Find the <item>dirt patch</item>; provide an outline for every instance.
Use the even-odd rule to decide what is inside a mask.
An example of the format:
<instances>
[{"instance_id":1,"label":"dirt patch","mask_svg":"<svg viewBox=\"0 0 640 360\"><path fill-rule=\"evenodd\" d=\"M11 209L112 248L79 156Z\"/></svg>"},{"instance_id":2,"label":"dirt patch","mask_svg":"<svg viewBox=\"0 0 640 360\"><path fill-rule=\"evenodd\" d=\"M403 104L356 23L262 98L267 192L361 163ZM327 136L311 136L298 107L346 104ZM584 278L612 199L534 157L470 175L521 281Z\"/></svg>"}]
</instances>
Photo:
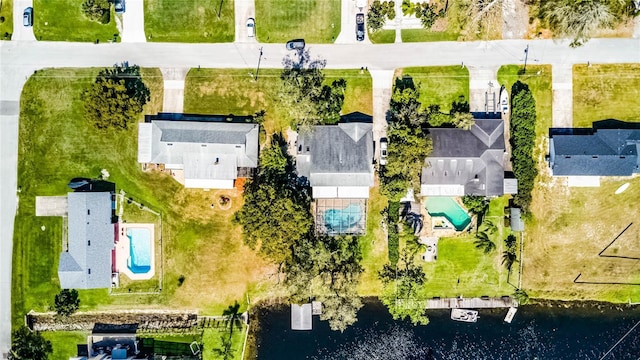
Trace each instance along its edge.
<instances>
[{"instance_id":1,"label":"dirt patch","mask_svg":"<svg viewBox=\"0 0 640 360\"><path fill-rule=\"evenodd\" d=\"M529 13L527 5L521 0L503 0L502 9L502 35L503 39L523 39L527 33L528 23L529 18L528 13Z\"/></svg>"}]
</instances>

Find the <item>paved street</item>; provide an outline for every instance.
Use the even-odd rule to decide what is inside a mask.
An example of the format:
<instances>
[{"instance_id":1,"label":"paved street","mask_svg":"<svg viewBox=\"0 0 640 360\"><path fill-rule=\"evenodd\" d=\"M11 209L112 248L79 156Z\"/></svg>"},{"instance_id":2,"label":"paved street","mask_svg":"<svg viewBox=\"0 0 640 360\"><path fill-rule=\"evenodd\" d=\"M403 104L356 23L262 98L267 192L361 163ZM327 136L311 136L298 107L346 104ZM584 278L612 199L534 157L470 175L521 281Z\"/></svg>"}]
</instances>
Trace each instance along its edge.
<instances>
[{"instance_id":1,"label":"paved street","mask_svg":"<svg viewBox=\"0 0 640 360\"><path fill-rule=\"evenodd\" d=\"M36 70L48 67L79 67L108 66L125 61L145 67L178 68L202 67L207 68L255 68L260 46L264 49L261 68L280 68L282 59L287 52L283 44L233 43L229 44L116 43L104 44L19 41L2 41L0 46L0 151L2 176L0 183L0 295L0 353L7 351L9 341L11 265L13 222L16 207L18 114L20 94L25 81ZM627 63L640 62L640 39L594 39L578 49L569 48L568 43L548 40L509 40L469 42L405 43L382 45L358 44L308 45L312 55L325 58L329 69L368 67L374 76L374 120L379 123L390 94L389 72L401 67L461 64L471 67L494 68L506 64L522 64L525 48L529 44L529 63L534 64L552 64L555 78L558 69L564 70L577 63ZM565 122L572 110L555 111L571 99L566 92L557 97L554 92L554 125ZM21 25L23 7L27 2L23 0L16 0L14 4L15 20ZM13 34L16 40L33 39L29 28ZM376 128L377 136L383 136L383 130ZM554 85L568 83L561 78ZM179 83L167 83L171 87Z\"/></svg>"}]
</instances>

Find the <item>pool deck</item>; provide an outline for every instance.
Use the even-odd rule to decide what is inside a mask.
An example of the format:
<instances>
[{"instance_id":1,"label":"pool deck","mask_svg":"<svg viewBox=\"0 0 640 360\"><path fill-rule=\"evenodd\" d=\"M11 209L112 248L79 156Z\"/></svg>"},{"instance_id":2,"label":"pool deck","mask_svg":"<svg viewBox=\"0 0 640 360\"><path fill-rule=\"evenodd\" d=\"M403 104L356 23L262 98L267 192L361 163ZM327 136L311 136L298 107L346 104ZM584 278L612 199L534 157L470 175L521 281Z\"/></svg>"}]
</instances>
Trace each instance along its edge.
<instances>
[{"instance_id":1,"label":"pool deck","mask_svg":"<svg viewBox=\"0 0 640 360\"><path fill-rule=\"evenodd\" d=\"M147 280L152 278L155 274L155 241L154 224L134 223L120 223L119 228L118 239L115 245L116 249L116 270L121 274L125 275L132 280ZM151 250L151 266L150 271L144 274L135 274L129 269L127 263L130 256L130 242L127 233L127 228L144 228L150 230Z\"/></svg>"}]
</instances>

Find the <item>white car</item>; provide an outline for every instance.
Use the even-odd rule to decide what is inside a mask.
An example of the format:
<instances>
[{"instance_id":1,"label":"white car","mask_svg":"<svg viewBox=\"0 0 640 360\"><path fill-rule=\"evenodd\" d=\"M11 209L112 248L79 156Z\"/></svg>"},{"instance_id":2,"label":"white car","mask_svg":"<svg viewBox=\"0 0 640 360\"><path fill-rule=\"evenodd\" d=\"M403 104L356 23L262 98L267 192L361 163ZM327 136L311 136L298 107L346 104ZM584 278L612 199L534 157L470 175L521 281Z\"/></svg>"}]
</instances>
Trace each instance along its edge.
<instances>
[{"instance_id":1,"label":"white car","mask_svg":"<svg viewBox=\"0 0 640 360\"><path fill-rule=\"evenodd\" d=\"M254 37L255 35L255 19L253 18L248 18L247 23L247 31L248 37Z\"/></svg>"},{"instance_id":2,"label":"white car","mask_svg":"<svg viewBox=\"0 0 640 360\"><path fill-rule=\"evenodd\" d=\"M387 151L388 143L386 138L381 138L380 141L380 157L379 164L384 167L387 163Z\"/></svg>"}]
</instances>

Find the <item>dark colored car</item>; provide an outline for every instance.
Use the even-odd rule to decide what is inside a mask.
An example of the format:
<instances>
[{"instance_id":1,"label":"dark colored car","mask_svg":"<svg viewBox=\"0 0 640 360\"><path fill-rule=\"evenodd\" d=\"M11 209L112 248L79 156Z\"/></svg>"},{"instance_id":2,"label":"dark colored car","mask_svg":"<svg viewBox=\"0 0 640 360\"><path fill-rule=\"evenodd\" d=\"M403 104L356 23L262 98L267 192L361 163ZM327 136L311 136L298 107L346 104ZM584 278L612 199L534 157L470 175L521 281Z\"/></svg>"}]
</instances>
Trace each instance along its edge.
<instances>
[{"instance_id":1,"label":"dark colored car","mask_svg":"<svg viewBox=\"0 0 640 360\"><path fill-rule=\"evenodd\" d=\"M115 13L116 13L120 14L125 12L125 0L114 0L114 7Z\"/></svg>"},{"instance_id":2,"label":"dark colored car","mask_svg":"<svg viewBox=\"0 0 640 360\"><path fill-rule=\"evenodd\" d=\"M289 50L301 50L305 48L305 43L304 39L294 39L296 40L291 40L286 43L286 48Z\"/></svg>"},{"instance_id":3,"label":"dark colored car","mask_svg":"<svg viewBox=\"0 0 640 360\"><path fill-rule=\"evenodd\" d=\"M32 7L28 7L24 10L23 15L23 25L26 27L31 27L33 24L33 9Z\"/></svg>"},{"instance_id":4,"label":"dark colored car","mask_svg":"<svg viewBox=\"0 0 640 360\"><path fill-rule=\"evenodd\" d=\"M357 14L356 15L356 37L357 41L363 41L365 37L365 24L364 15L363 13L359 13Z\"/></svg>"}]
</instances>

